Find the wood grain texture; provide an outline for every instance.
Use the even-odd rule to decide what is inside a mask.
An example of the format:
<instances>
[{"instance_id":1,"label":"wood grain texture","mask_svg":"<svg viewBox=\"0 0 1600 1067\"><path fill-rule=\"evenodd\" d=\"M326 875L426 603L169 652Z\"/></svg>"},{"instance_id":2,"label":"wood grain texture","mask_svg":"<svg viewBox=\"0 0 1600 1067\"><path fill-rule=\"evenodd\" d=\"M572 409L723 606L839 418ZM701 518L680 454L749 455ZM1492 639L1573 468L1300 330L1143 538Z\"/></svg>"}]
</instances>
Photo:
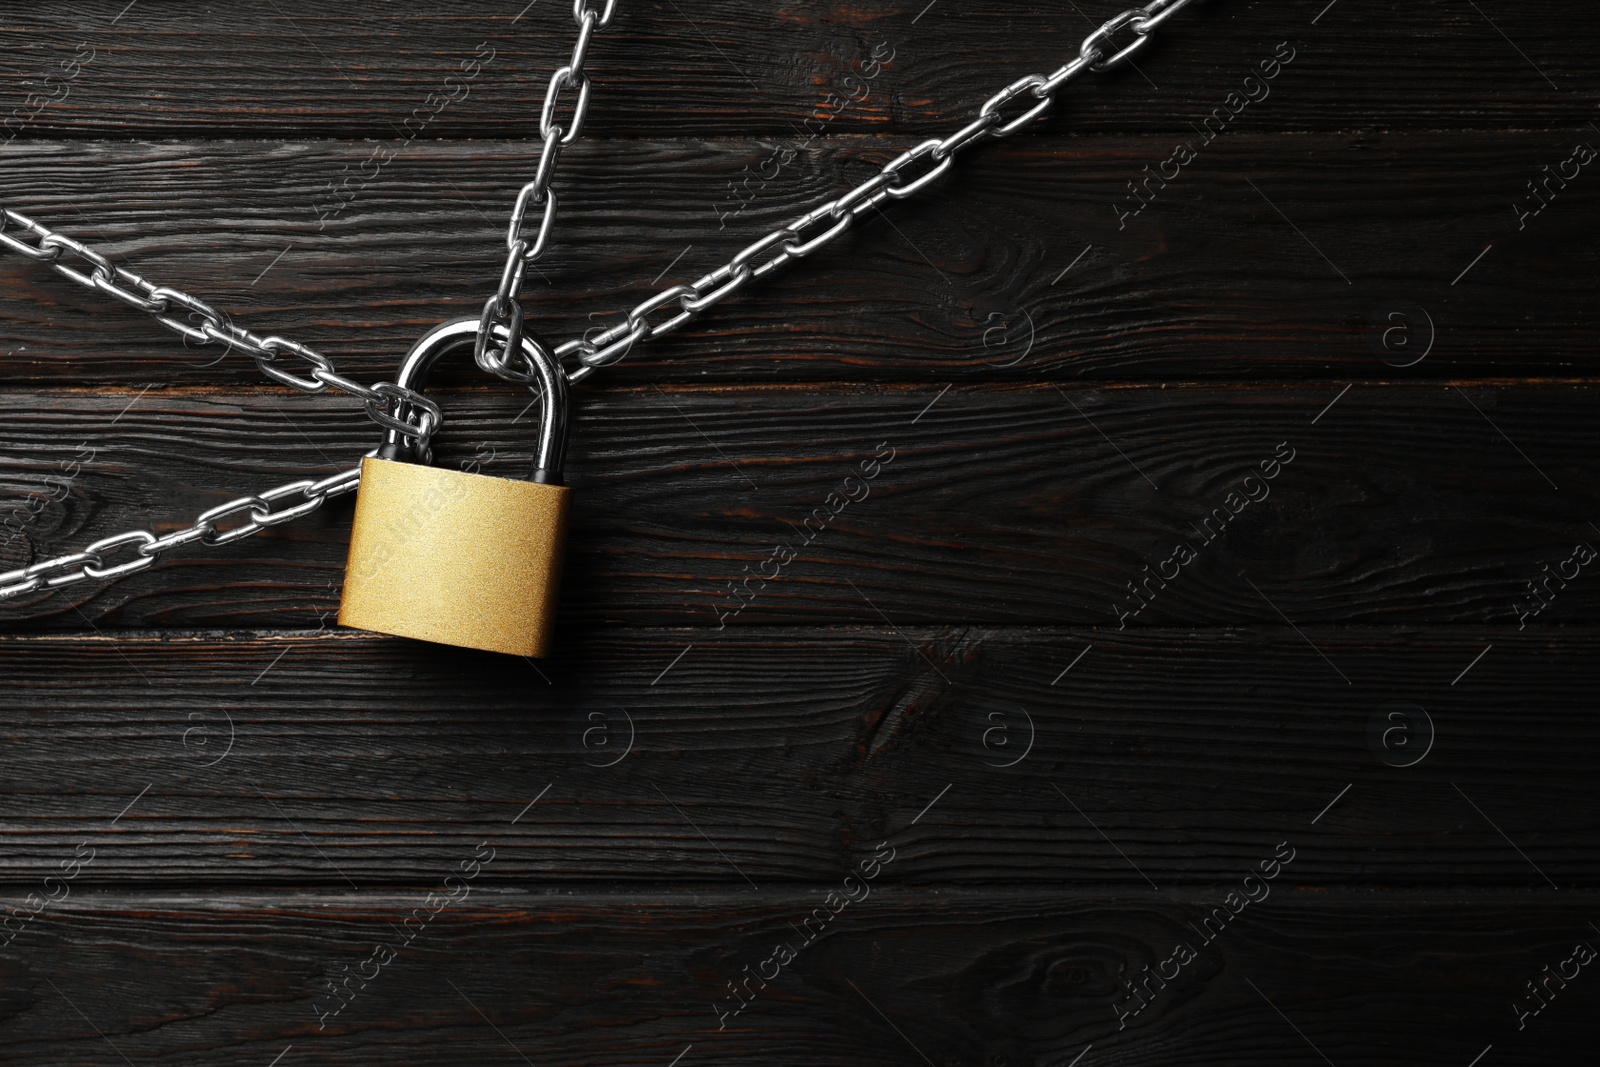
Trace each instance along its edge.
<instances>
[{"instance_id":1,"label":"wood grain texture","mask_svg":"<svg viewBox=\"0 0 1600 1067\"><path fill-rule=\"evenodd\" d=\"M1492 1043L1494 1063L1533 1067L1559 1061L1590 1040L1600 986L1586 968L1519 1032L1511 1002L1529 997L1522 984L1571 956L1575 942L1594 941L1595 894L1332 893L1294 888L1291 868L1207 945L1193 931L1228 887L1179 896L1132 891L1089 897L1065 887L1046 893L878 890L846 908L722 1029L712 1005L786 942L825 894L729 892L628 896L477 892L439 914L319 1031L316 994L326 978L357 972L378 943L398 943L397 925L423 903L419 895L73 895L0 954L0 1062L42 1067L129 1062L182 1066L222 1062L347 1065L549 1064L599 1067L680 1062L968 1067L1065 1067L1092 1045L1087 1062L1175 1065L1465 1065ZM1120 1032L1116 1005L1131 1001L1120 983L1159 966L1184 941L1197 956Z\"/></svg>"},{"instance_id":2,"label":"wood grain texture","mask_svg":"<svg viewBox=\"0 0 1600 1067\"><path fill-rule=\"evenodd\" d=\"M544 664L347 632L16 637L0 641L0 708L4 708L6 892L14 903L84 843L96 851L84 885L429 887L484 839L500 852L484 883L508 887L773 886L834 883L885 840L898 852L885 884L1182 888L1238 878L1286 836L1304 850L1294 869L1298 884L1584 889L1600 885L1600 858L1585 846L1600 818L1591 784L1598 631L1461 627L1440 631L1324 627L1107 632L878 627L846 630L571 630Z\"/></svg>"},{"instance_id":3,"label":"wood grain texture","mask_svg":"<svg viewBox=\"0 0 1600 1067\"><path fill-rule=\"evenodd\" d=\"M37 114L25 131L37 135L207 137L396 136L414 109L431 106L429 93L460 93L446 81L485 44L495 55L461 99L425 126L426 137L533 136L549 75L570 54L573 26L568 5L537 5L519 16L516 4L442 2L420 9L336 7L307 0L279 0L269 5L217 5L198 16L187 9L143 2L120 17L109 5L101 18L47 4L14 13L5 27L4 65L19 107L26 93L81 43L96 50L62 99ZM1074 6L983 1L961 5L908 0L863 6L828 0L756 4L716 0L689 5L660 0L623 7L612 29L597 34L589 68L597 86L586 130L591 138L793 132L809 120L828 119L827 131L952 132L991 94L1028 72L1051 73L1076 54L1085 35L1125 6L1115 0L1083 0ZM1081 79L1063 92L1055 128L1089 132L1186 131L1286 40L1301 53L1264 122L1277 129L1310 130L1550 126L1592 118L1593 66L1588 12L1556 0L1398 11L1388 0L1345 0L1318 19L1326 1L1215 0L1168 23L1134 70ZM827 96L861 91L845 81L880 43L893 49L894 62L870 84L870 97L837 113ZM54 84L32 89L59 96Z\"/></svg>"},{"instance_id":4,"label":"wood grain texture","mask_svg":"<svg viewBox=\"0 0 1600 1067\"><path fill-rule=\"evenodd\" d=\"M1168 184L1140 184L1147 208L1129 190L1173 155L1173 137L1030 137L984 148L923 197L895 204L828 248L737 295L676 336L643 345L599 378L609 385L787 380L989 381L1366 380L1593 375L1599 252L1587 237L1600 223L1600 181L1579 176L1536 216L1525 185L1597 135L1589 129L1508 134L1271 136L1233 129L1211 144L1188 132L1199 155ZM197 293L250 328L311 343L360 380L392 377L399 355L436 322L477 313L499 275L504 215L529 167L522 142L417 143L380 167L368 142L72 143L13 145L0 201L102 247L155 280ZM773 142L652 140L583 145L563 158L560 232L526 287L531 329L554 342L600 330L660 287L697 278L763 234L849 188L909 141L833 137L786 158ZM4 375L12 383L261 383L254 361L183 346L152 319L10 253L0 258Z\"/></svg>"},{"instance_id":5,"label":"wood grain texture","mask_svg":"<svg viewBox=\"0 0 1600 1067\"><path fill-rule=\"evenodd\" d=\"M563 626L589 622L690 626L838 623L1074 624L1116 629L1126 626L1372 622L1519 624L1530 607L1534 624L1594 620L1600 588L1570 561L1575 545L1596 539L1596 390L1587 386L1364 385L1345 394L1335 382L1313 389L1214 387L1059 390L1053 387L580 389L568 469L575 492L561 607ZM264 389L211 397L189 391L102 394L10 392L0 403L8 440L3 453L9 563L21 565L151 521L163 533L242 493L342 470L378 440L354 403ZM191 626L313 628L335 607L347 550L350 497L314 516L222 549L175 552L158 568L109 584L89 582L7 603L8 628ZM439 454L451 466L490 456L486 472L519 477L531 461L532 418L520 396L465 390L440 396L449 415Z\"/></svg>"},{"instance_id":6,"label":"wood grain texture","mask_svg":"<svg viewBox=\"0 0 1600 1067\"><path fill-rule=\"evenodd\" d=\"M944 181L574 392L574 520L557 655L534 663L335 629L350 504L108 585L86 583L0 609L0 1063L34 1067L443 1064L1043 1067L1590 1063L1600 982L1587 968L1519 1026L1530 983L1600 936L1600 811L1593 793L1600 596L1574 546L1598 538L1595 313L1600 212L1592 166L1552 179L1595 138L1594 10L1547 0L1405 7L1374 0L1210 0L1174 19L1132 70L1079 80L1028 135L972 152ZM569 4L112 4L9 10L0 31L0 199L260 328L314 344L361 381L385 379L416 335L478 309L498 276L505 212L534 167L539 101L571 44ZM527 291L531 328L557 340L606 324L657 286L690 279L929 136L955 131L992 92L1027 71L1053 71L1119 3L629 1L593 48L594 109L557 177L561 224ZM339 470L376 441L353 402L268 388L248 358L182 348L150 320L5 253L0 278L0 569L137 525L165 530L244 491ZM443 462L517 473L529 459L526 399L459 369L441 380ZM730 988L889 851L876 879L747 1009L724 1022ZM319 1030L325 984L402 939L454 871L485 855L470 888ZM1133 1018L1125 983L1183 943L1198 955ZM1213 939L1198 928L1286 848L1293 863ZM1293 50L1263 98L1245 105L1246 76ZM872 54L894 56L844 105Z\"/></svg>"}]
</instances>

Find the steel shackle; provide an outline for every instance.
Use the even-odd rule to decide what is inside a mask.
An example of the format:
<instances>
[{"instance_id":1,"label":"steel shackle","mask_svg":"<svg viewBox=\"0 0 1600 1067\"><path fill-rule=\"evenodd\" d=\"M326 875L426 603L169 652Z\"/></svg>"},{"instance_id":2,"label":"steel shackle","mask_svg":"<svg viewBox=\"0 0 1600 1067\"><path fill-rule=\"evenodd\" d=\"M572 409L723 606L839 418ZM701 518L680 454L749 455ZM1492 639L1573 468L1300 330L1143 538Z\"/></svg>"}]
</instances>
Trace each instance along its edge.
<instances>
[{"instance_id":1,"label":"steel shackle","mask_svg":"<svg viewBox=\"0 0 1600 1067\"><path fill-rule=\"evenodd\" d=\"M567 436L567 376L552 354L526 333L522 337L522 355L533 372L532 380L537 382L543 410L533 472L529 480L538 483L561 485ZM403 388L421 392L439 359L459 349L473 350L479 324L477 318L462 318L437 325L416 341L402 362L394 383ZM376 455L380 458L402 460L427 464L431 462L431 450L425 446L420 455L398 430L389 429ZM495 331L503 339L506 332L504 326L496 326Z\"/></svg>"}]
</instances>

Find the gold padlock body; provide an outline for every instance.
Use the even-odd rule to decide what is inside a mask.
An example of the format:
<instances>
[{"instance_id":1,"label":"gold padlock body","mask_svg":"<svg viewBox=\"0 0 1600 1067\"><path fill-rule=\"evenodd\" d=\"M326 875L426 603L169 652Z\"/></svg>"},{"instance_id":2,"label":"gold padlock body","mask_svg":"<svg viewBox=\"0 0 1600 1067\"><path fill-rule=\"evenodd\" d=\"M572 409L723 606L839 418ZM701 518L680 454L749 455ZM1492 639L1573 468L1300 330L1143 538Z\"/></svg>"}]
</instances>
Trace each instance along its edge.
<instances>
[{"instance_id":1,"label":"gold padlock body","mask_svg":"<svg viewBox=\"0 0 1600 1067\"><path fill-rule=\"evenodd\" d=\"M363 460L339 618L341 625L398 636L482 650L535 657L547 655L553 630L570 499L569 488L368 457Z\"/></svg>"}]
</instances>

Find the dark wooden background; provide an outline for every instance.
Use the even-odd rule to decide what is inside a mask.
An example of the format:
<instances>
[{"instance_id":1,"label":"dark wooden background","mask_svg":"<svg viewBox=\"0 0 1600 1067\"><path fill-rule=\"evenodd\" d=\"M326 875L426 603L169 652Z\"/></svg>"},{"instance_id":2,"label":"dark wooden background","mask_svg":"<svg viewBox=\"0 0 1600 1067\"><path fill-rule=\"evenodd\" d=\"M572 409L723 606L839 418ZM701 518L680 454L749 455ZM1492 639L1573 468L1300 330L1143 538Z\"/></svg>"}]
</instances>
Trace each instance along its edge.
<instances>
[{"instance_id":1,"label":"dark wooden background","mask_svg":"<svg viewBox=\"0 0 1600 1067\"><path fill-rule=\"evenodd\" d=\"M576 390L570 480L577 490L558 653L537 665L334 628L351 505L107 585L82 584L0 608L0 893L15 908L92 849L67 891L0 948L0 1063L44 1067L126 1064L920 1065L1481 1064L1592 1062L1600 974L1585 968L1520 1027L1513 1002L1600 930L1600 810L1593 787L1600 580L1591 564L1527 620L1528 584L1600 537L1595 164L1519 226L1530 183L1599 138L1593 9L1564 3L1211 0L1174 19L1131 71L1076 82L1037 130L971 154L943 183ZM0 26L0 68L17 135L0 153L0 200L224 308L249 327L310 342L371 382L430 324L476 311L495 281L505 213L532 167L543 82L571 47L566 3L214 4L96 2L11 7ZM530 322L556 340L609 321L659 283L692 278L909 145L959 126L985 96L1023 73L1054 71L1114 3L626 0L593 49L594 104L585 139L562 160L557 239L529 285ZM0 506L27 519L0 566L52 555L131 526L166 530L239 493L342 468L376 439L354 402L271 387L247 358L184 349L151 321L9 254L0 258ZM508 473L530 455L525 397L462 372L441 388L447 461L488 442ZM1285 41L1296 58L1143 212L1120 227L1115 204ZM722 1026L713 1005L886 842L895 858L749 1006ZM1285 442L1296 458L1135 618L1127 588ZM895 459L749 606L719 626L730 592L881 444ZM453 871L491 848L494 860L323 1028L316 1009ZM1296 858L1210 945L1191 927L1281 847ZM1198 957L1120 1030L1124 986L1183 940ZM413 140L400 124L486 43L495 59ZM316 204L379 147L399 152L341 213L320 225ZM895 55L858 104L827 101L875 50ZM26 95L91 48L65 96L34 112ZM61 494L63 464L84 448L94 456Z\"/></svg>"}]
</instances>

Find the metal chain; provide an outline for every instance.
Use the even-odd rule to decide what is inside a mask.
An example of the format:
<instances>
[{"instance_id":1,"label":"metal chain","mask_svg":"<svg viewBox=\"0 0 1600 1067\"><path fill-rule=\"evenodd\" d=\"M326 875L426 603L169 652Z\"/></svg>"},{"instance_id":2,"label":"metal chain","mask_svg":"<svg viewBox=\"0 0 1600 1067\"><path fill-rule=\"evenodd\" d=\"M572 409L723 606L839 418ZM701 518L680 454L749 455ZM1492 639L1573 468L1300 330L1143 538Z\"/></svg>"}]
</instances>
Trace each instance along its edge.
<instances>
[{"instance_id":1,"label":"metal chain","mask_svg":"<svg viewBox=\"0 0 1600 1067\"><path fill-rule=\"evenodd\" d=\"M356 490L360 479L359 466L317 481L304 480L288 483L255 495L243 497L203 512L189 528L159 537L148 530L132 530L101 539L82 550L0 574L0 599L22 595L44 588L54 588L86 579L106 580L132 574L152 566L163 552L195 542L210 546L228 544L264 529L311 513L329 498ZM133 551L123 563L107 563L107 555L128 546ZM249 517L239 525L219 532L217 523L244 513ZM285 499L298 500L275 512L272 506Z\"/></svg>"},{"instance_id":2,"label":"metal chain","mask_svg":"<svg viewBox=\"0 0 1600 1067\"><path fill-rule=\"evenodd\" d=\"M948 172L958 153L985 139L1011 137L1051 108L1057 89L1089 70L1099 73L1121 66L1149 42L1150 33L1194 0L1154 0L1110 18L1084 39L1075 58L1050 75L1027 74L985 101L972 121L944 139L930 139L902 153L854 189L754 241L726 263L692 283L674 285L657 292L626 313L624 320L593 338L570 339L554 350L559 358L577 353L579 365L566 373L573 382L625 357L636 342L670 334L752 281L820 249L885 200L909 197ZM363 398L373 419L425 442L439 424L439 410L426 397L385 382L369 389L337 376L324 356L281 338L259 338L232 325L224 316L187 294L154 285L81 245L2 208L0 244L50 265L68 277L156 315L165 325L196 341L226 340L250 351L273 380L314 393L331 384ZM0 600L89 578L110 579L145 569L164 551L190 543L225 544L315 510L328 498L355 490L359 481L359 466L317 482L297 481L211 509L187 529L161 537L140 529L99 540L80 551L0 574ZM593 28L609 25L617 0L606 0L603 15L574 0L581 33L570 64L553 75L540 121L545 148L535 177L520 193L508 236L509 256L500 289L485 307L477 345L480 365L509 380L523 381L522 373L507 366L503 353L516 347L510 332L521 328L521 310L514 297L527 263L543 252L556 201L547 184L561 148L577 138L588 105L589 82L581 67ZM312 363L312 379L300 379L268 364L282 351ZM559 94L570 87L579 90L569 128L553 124ZM520 233L528 207L545 204L538 236L530 243ZM61 249L71 250L95 267L88 276L54 262ZM203 317L205 323L195 328L165 315L173 302ZM387 400L400 412L406 403L423 414L414 425L390 415ZM34 247L3 231L14 222L41 239ZM506 344L496 352L483 338L501 324L508 330ZM120 564L107 564L104 553L132 545L134 556ZM239 526L218 532L216 522L245 512L249 518ZM664 321L651 324L647 317L676 301L679 310ZM296 496L301 501L276 512L271 505ZM1025 95L1019 114L1001 112ZM137 287L144 295L122 288L118 282Z\"/></svg>"},{"instance_id":3,"label":"metal chain","mask_svg":"<svg viewBox=\"0 0 1600 1067\"><path fill-rule=\"evenodd\" d=\"M1123 65L1150 42L1150 33L1194 0L1154 0L1142 7L1126 10L1112 17L1083 39L1077 57L1048 76L1030 73L984 101L972 122L945 138L928 140L902 153L854 189L754 241L723 265L691 283L674 285L657 292L627 312L624 319L595 336L570 339L553 350L558 358L576 355L579 365L568 371L569 380L578 382L599 368L622 360L637 342L669 335L751 282L793 261L810 255L843 234L863 214L889 198L900 199L916 193L946 173L959 153L986 139L1011 137L1051 108L1057 89L1089 70L1100 74ZM649 316L675 302L678 307L670 317L651 324ZM1019 114L1004 114L1006 106L1021 106Z\"/></svg>"},{"instance_id":4,"label":"metal chain","mask_svg":"<svg viewBox=\"0 0 1600 1067\"><path fill-rule=\"evenodd\" d=\"M186 292L152 283L132 270L112 263L105 255L16 211L0 206L0 246L47 265L64 277L155 316L160 323L198 346L220 341L251 354L261 371L274 381L308 393L321 393L331 386L361 398L370 417L384 427L415 436L431 435L442 417L438 407L421 394L385 383L371 388L337 374L330 360L307 346L276 336L263 337L234 324L228 316ZM275 363L285 352L311 364L310 377L299 377ZM92 269L86 274L61 259L63 251L77 257ZM414 422L397 417L407 407L416 414ZM199 324L192 324L177 315L198 315Z\"/></svg>"},{"instance_id":5,"label":"metal chain","mask_svg":"<svg viewBox=\"0 0 1600 1067\"><path fill-rule=\"evenodd\" d=\"M221 341L252 354L261 370L275 381L309 393L321 393L331 386L361 398L369 416L380 425L424 440L436 430L442 418L439 406L420 393L386 382L370 387L338 375L329 359L306 346L278 336L262 337L233 324L226 315L188 293L152 283L129 268L113 264L105 255L14 210L0 206L0 246L46 264L66 278L154 315L163 325L198 345ZM328 498L355 490L360 478L359 466L318 481L298 480L210 509L186 529L159 537L147 530L132 530L102 539L81 550L0 574L0 600L88 579L107 580L145 570L165 551L195 542L210 545L223 545L318 509ZM299 377L273 363L286 352L311 364L310 377ZM248 521L220 533L215 523L247 511ZM108 564L105 554L131 547L133 554L122 563ZM62 260L65 251L89 266L87 274ZM275 512L272 506L281 500L297 498L297 502ZM196 326L174 315L198 315Z\"/></svg>"},{"instance_id":6,"label":"metal chain","mask_svg":"<svg viewBox=\"0 0 1600 1067\"><path fill-rule=\"evenodd\" d=\"M521 188L511 214L506 237L507 255L497 291L484 305L475 342L474 359L482 369L501 378L521 384L533 384L535 376L510 364L522 355L523 311L518 299L527 267L544 254L557 208L557 196L549 186L562 150L574 143L581 134L590 101L592 83L584 68L594 29L608 27L614 17L617 0L605 0L602 13L590 8L584 0L574 0L573 14L579 28L570 59L551 76L541 110L539 129L543 143L534 178ZM536 235L530 239L523 231L531 209L542 207ZM564 125L557 122L564 91L576 92ZM504 330L503 344L497 334L497 327Z\"/></svg>"}]
</instances>

